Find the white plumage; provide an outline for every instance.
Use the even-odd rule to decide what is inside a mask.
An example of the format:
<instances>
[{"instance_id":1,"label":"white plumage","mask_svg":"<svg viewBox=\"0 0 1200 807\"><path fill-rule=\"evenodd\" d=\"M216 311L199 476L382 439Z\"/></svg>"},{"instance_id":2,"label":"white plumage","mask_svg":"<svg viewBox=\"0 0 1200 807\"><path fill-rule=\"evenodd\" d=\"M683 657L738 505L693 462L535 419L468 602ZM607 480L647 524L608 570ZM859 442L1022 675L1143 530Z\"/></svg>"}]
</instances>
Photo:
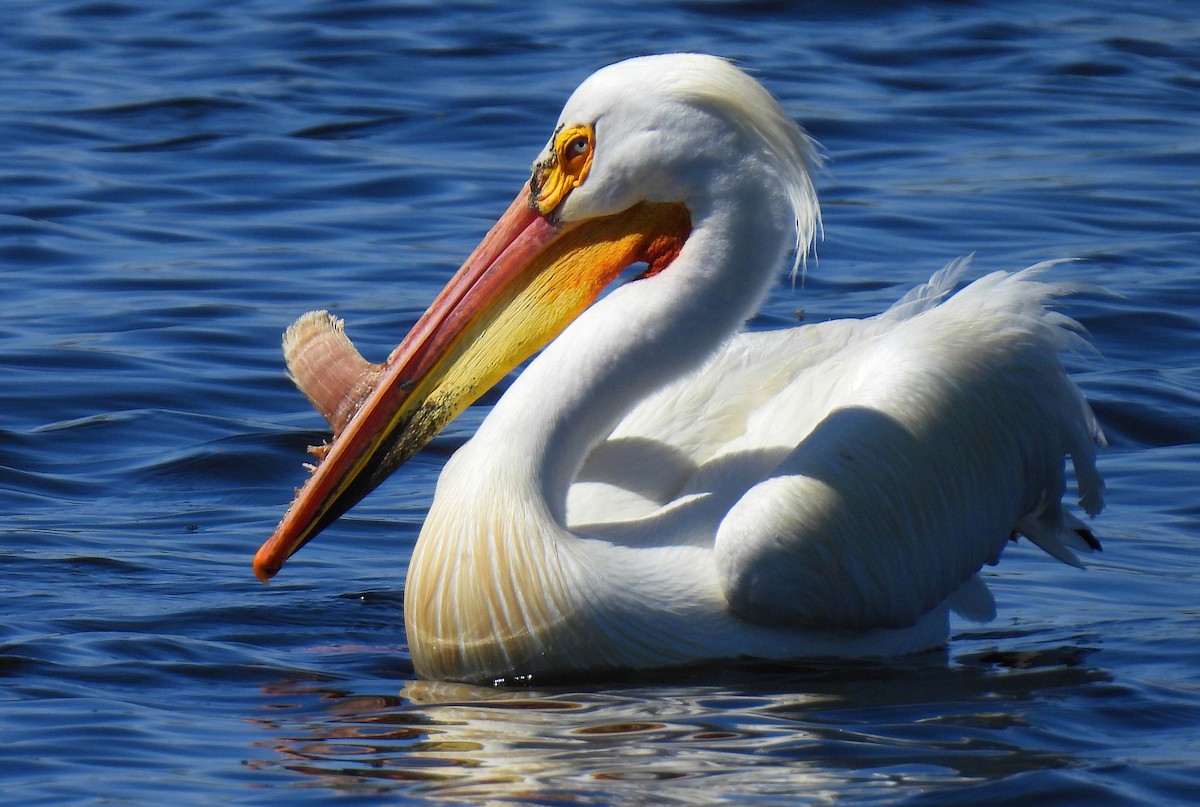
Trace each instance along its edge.
<instances>
[{"instance_id":1,"label":"white plumage","mask_svg":"<svg viewBox=\"0 0 1200 807\"><path fill-rule=\"evenodd\" d=\"M626 284L581 313L517 378L472 439L447 463L409 568L405 614L413 660L423 677L470 679L672 665L719 658L897 654L944 643L949 609L986 619L995 608L977 574L1020 532L1058 559L1078 564L1071 549L1099 547L1085 527L1062 508L1065 456L1073 460L1082 508L1091 515L1101 510L1103 485L1093 463L1102 435L1082 395L1066 374L1058 354L1079 340L1074 323L1044 306L1068 289L1045 280L1047 266L989 275L951 295L967 263L956 260L877 318L835 321L764 333L737 333L777 277L795 243L799 262L821 223L811 180L813 145L758 83L724 61L707 56L675 55L629 60L596 73L568 101L556 131L595 132L590 165L546 215L560 227L622 214L643 201L684 206L692 225L676 257L652 276ZM553 138L535 165L533 194L565 159L562 143Z\"/></svg>"}]
</instances>

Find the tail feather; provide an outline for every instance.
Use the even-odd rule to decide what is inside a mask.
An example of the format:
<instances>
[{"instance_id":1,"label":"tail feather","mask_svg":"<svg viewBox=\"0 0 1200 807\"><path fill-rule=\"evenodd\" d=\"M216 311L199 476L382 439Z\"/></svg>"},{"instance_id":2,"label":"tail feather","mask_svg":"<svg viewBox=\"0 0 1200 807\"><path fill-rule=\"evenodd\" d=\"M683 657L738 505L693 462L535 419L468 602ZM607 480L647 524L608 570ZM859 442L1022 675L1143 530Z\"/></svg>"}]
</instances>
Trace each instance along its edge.
<instances>
[{"instance_id":1,"label":"tail feather","mask_svg":"<svg viewBox=\"0 0 1200 807\"><path fill-rule=\"evenodd\" d=\"M1103 551L1100 542L1091 530L1076 517L1056 507L1055 517L1049 517L1048 512L1038 516L1028 516L1017 523L1017 531L1049 555L1064 563L1082 569L1086 567L1074 551L1088 552Z\"/></svg>"},{"instance_id":2,"label":"tail feather","mask_svg":"<svg viewBox=\"0 0 1200 807\"><path fill-rule=\"evenodd\" d=\"M1063 533L1074 548L1083 551L1103 551L1101 543L1092 530L1076 517L1069 513L1064 513L1066 525L1066 529Z\"/></svg>"}]
</instances>

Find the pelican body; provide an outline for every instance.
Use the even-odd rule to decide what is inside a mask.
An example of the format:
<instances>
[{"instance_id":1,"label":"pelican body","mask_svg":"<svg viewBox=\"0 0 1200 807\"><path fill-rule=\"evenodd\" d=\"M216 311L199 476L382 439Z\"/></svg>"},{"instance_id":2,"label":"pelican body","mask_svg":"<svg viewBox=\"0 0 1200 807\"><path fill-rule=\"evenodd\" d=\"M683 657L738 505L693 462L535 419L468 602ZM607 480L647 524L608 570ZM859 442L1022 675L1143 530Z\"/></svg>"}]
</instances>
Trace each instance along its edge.
<instances>
[{"instance_id":1,"label":"pelican body","mask_svg":"<svg viewBox=\"0 0 1200 807\"><path fill-rule=\"evenodd\" d=\"M699 54L635 58L597 71L574 92L518 197L386 362L372 365L357 353L337 320L322 311L303 316L284 337L291 375L335 431L290 509L255 559L255 573L266 581L286 559L419 449L472 401L539 349L469 441L447 462L410 562L405 591L405 627L416 671L425 678L474 681L673 666L714 659L893 656L944 644L951 609L978 620L994 616L994 600L976 573L1022 534L1059 560L1080 565L1072 549L1099 549L1090 531L1063 507L1066 457L1073 462L1082 509L1093 516L1102 508L1103 484L1094 465L1102 434L1082 394L1065 372L1059 353L1080 338L1072 321L1045 306L1068 289L1039 279L1046 267L988 275L953 294L965 262L954 262L879 316L752 333L742 331L795 249L794 272L821 224L810 172L817 163L813 143L760 84L724 60ZM640 261L646 271L598 299L623 270Z\"/></svg>"}]
</instances>

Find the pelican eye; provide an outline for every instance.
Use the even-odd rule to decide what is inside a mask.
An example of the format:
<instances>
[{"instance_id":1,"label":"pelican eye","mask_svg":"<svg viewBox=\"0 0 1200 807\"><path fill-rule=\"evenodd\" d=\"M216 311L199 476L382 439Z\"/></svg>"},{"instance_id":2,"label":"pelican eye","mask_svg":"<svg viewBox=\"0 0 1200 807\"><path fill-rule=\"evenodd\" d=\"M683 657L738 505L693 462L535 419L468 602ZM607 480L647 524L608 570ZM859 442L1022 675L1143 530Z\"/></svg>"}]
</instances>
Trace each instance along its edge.
<instances>
[{"instance_id":1,"label":"pelican eye","mask_svg":"<svg viewBox=\"0 0 1200 807\"><path fill-rule=\"evenodd\" d=\"M581 134L568 141L563 149L565 161L574 161L581 158L585 158L590 154L591 144L590 139L585 135Z\"/></svg>"},{"instance_id":2,"label":"pelican eye","mask_svg":"<svg viewBox=\"0 0 1200 807\"><path fill-rule=\"evenodd\" d=\"M558 206L570 191L584 182L590 169L594 152L594 129L591 124L565 126L555 133L552 158L540 168L535 179L535 205L544 215Z\"/></svg>"}]
</instances>

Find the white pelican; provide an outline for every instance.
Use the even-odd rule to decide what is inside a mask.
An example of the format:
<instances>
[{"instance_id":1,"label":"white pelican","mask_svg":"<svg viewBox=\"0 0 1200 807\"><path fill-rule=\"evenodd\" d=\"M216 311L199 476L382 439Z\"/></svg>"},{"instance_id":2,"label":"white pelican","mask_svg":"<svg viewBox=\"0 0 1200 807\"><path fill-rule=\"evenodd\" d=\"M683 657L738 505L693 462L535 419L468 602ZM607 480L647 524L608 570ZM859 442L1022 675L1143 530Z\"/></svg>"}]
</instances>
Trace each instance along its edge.
<instances>
[{"instance_id":1,"label":"white pelican","mask_svg":"<svg viewBox=\"0 0 1200 807\"><path fill-rule=\"evenodd\" d=\"M1101 430L1058 356L1078 336L1071 321L1043 305L1067 289L1036 279L1038 269L988 275L950 297L959 264L953 264L879 316L763 333L740 332L795 247L801 261L820 222L813 182L814 145L761 85L725 61L701 54L630 59L598 71L574 91L520 195L384 364L369 364L350 344L339 321L320 311L301 317L283 340L290 371L336 433L279 526L255 558L255 573L263 580L515 366L545 346L444 469L409 566L405 594L406 631L417 673L426 678L477 681L561 673L658 667L733 657L886 656L944 644L950 609L981 620L994 615L994 601L976 573L1020 533L1063 562L1080 564L1071 550L1100 548L1088 528L1062 508L1065 457L1073 461L1082 509L1094 516L1102 507L1103 484L1094 466ZM640 261L645 273L595 301L622 270Z\"/></svg>"}]
</instances>

